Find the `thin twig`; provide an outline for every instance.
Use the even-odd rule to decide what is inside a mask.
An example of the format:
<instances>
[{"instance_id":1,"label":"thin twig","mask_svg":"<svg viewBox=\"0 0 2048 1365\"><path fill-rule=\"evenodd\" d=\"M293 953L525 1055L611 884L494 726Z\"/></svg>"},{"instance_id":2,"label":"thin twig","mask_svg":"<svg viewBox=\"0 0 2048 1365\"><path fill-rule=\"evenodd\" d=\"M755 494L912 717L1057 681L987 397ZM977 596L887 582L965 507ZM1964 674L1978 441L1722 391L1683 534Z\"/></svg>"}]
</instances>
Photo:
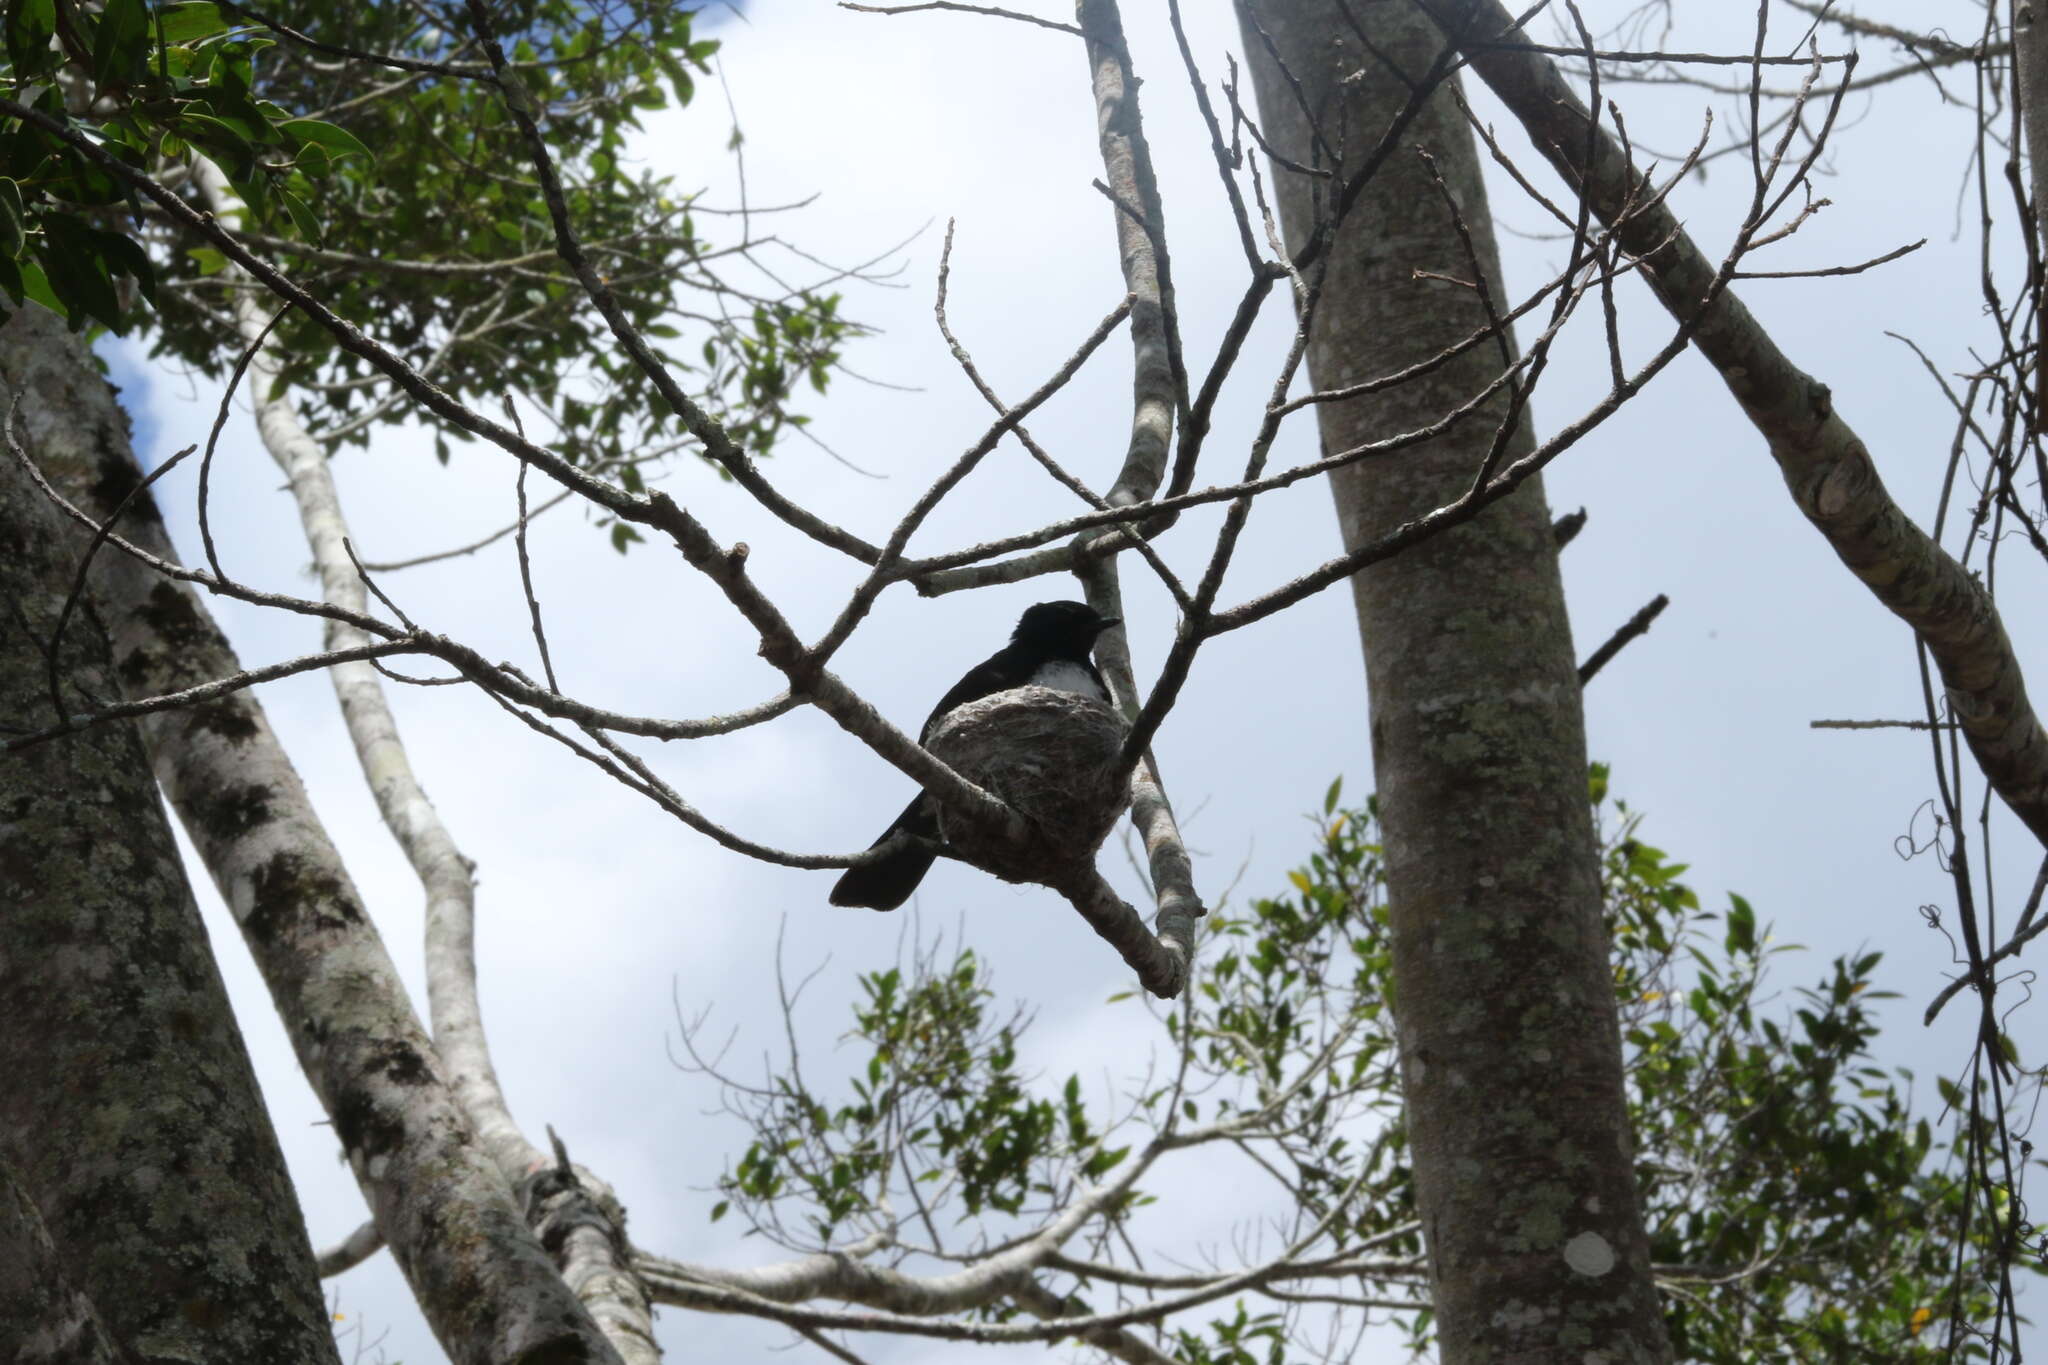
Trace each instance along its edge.
<instances>
[{"instance_id":1,"label":"thin twig","mask_svg":"<svg viewBox=\"0 0 2048 1365\"><path fill-rule=\"evenodd\" d=\"M1865 730L1898 729L1925 731L1932 730L1953 730L1959 727L1953 722L1931 723L1921 719L1901 720L1889 720L1817 719L1809 723L1809 728L1828 730Z\"/></svg>"},{"instance_id":2,"label":"thin twig","mask_svg":"<svg viewBox=\"0 0 2048 1365\"><path fill-rule=\"evenodd\" d=\"M1082 30L1073 25L1020 12L1000 8L961 3L956 0L925 0L921 3L887 6L854 3L850 0L840 0L839 8L857 12L884 15L899 15L923 11L953 11L1012 20L1080 37Z\"/></svg>"},{"instance_id":3,"label":"thin twig","mask_svg":"<svg viewBox=\"0 0 2048 1365\"><path fill-rule=\"evenodd\" d=\"M1668 596L1660 593L1634 615L1621 627L1579 667L1578 674L1582 686L1588 682L1629 643L1646 633L1654 621L1669 604Z\"/></svg>"},{"instance_id":4,"label":"thin twig","mask_svg":"<svg viewBox=\"0 0 2048 1365\"><path fill-rule=\"evenodd\" d=\"M2019 927L2005 944L1987 957L1981 967L1965 973L1953 980L1938 994L1925 1013L1922 1023L1931 1025L1945 1004L1967 985L1979 985L1988 980L1991 968L2001 961L2019 954L2025 945L2048 930L2048 918L2034 920L2044 889L2048 889L2048 860L2044 860Z\"/></svg>"},{"instance_id":5,"label":"thin twig","mask_svg":"<svg viewBox=\"0 0 2048 1365\"><path fill-rule=\"evenodd\" d=\"M129 506L157 480L167 474L195 450L196 446L188 445L130 488L102 526L97 529L82 556L71 587L57 617L46 652L49 691L53 707L60 724L67 719L60 682L59 650L70 617L85 592L90 567L98 551L112 533L112 528ZM15 424L20 400L18 392L7 415L9 443L17 442Z\"/></svg>"},{"instance_id":6,"label":"thin twig","mask_svg":"<svg viewBox=\"0 0 2048 1365\"><path fill-rule=\"evenodd\" d=\"M1861 263L1803 270L1773 271L1739 271L1733 276L1737 279L1770 279L1815 278L1858 274L1903 257L1923 247L1927 240L1923 238Z\"/></svg>"},{"instance_id":7,"label":"thin twig","mask_svg":"<svg viewBox=\"0 0 2048 1365\"><path fill-rule=\"evenodd\" d=\"M359 646L304 655L216 679L178 691L110 704L92 712L69 717L58 725L0 740L0 752L11 752L112 721L195 705L275 680L354 661L428 652L425 641L408 634Z\"/></svg>"},{"instance_id":8,"label":"thin twig","mask_svg":"<svg viewBox=\"0 0 2048 1365\"><path fill-rule=\"evenodd\" d=\"M518 468L515 484L518 517L516 524L515 544L523 591L529 610L531 626L549 688L557 693L561 691L552 662L541 611L534 589L527 541L528 507L525 483L528 466L522 462ZM525 435L523 425L510 394L506 393L501 400L508 418L521 436Z\"/></svg>"},{"instance_id":9,"label":"thin twig","mask_svg":"<svg viewBox=\"0 0 2048 1365\"><path fill-rule=\"evenodd\" d=\"M211 466L219 438L229 414L231 401L247 369L261 351L271 332L292 306L287 302L279 307L252 341L239 354L221 398L206 444L200 468L197 495L197 518L204 551L209 566L215 575L223 579L227 577L220 563L211 529L209 514Z\"/></svg>"}]
</instances>

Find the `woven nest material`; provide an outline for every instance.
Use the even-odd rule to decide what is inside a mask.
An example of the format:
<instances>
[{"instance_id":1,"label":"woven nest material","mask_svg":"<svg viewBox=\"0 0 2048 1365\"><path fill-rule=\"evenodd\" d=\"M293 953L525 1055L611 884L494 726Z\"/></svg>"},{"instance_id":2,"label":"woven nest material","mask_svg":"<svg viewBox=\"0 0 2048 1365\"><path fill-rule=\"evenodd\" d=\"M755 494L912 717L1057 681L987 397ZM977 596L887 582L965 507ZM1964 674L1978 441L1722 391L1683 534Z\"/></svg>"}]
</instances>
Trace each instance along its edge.
<instances>
[{"instance_id":1,"label":"woven nest material","mask_svg":"<svg viewBox=\"0 0 2048 1365\"><path fill-rule=\"evenodd\" d=\"M1006 882L1045 882L1093 855L1128 803L1128 785L1111 781L1111 770L1127 730L1122 717L1107 703L1039 685L1002 691L951 710L931 733L925 747L960 774L1005 801L1024 818L1031 834L1022 848L984 835L964 820L942 818L943 834L960 855Z\"/></svg>"}]
</instances>

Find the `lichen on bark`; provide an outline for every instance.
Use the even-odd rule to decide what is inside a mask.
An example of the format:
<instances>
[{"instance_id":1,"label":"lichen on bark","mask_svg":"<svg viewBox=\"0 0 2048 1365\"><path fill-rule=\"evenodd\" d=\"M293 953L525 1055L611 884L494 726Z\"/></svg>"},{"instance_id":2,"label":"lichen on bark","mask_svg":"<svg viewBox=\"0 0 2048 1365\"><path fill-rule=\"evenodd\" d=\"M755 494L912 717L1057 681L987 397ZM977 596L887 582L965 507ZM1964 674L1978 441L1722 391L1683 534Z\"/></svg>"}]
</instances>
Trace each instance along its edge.
<instances>
[{"instance_id":1,"label":"lichen on bark","mask_svg":"<svg viewBox=\"0 0 2048 1365\"><path fill-rule=\"evenodd\" d=\"M70 1278L92 1301L112 1338L141 1361L337 1359L300 1211L133 724L102 726L10 754L0 764L0 1039L0 1142ZM47 654L85 538L51 508L14 460L0 457L0 599L13 608L0 619L0 714L11 727L30 728L54 719ZM69 710L119 692L97 610L73 610L54 661L58 688Z\"/></svg>"},{"instance_id":2,"label":"lichen on bark","mask_svg":"<svg viewBox=\"0 0 2048 1365\"><path fill-rule=\"evenodd\" d=\"M1419 1210L1428 1240L1439 1349L1445 1365L1559 1358L1566 1345L1619 1365L1668 1357L1634 1186L1587 778L1580 691L1549 514L1536 476L1474 518L1353 576L1367 674L1371 740L1387 864L1397 1022ZM1456 103L1442 90L1424 103L1328 244L1307 361L1316 388L1328 390L1382 376L1441 353L1487 324L1467 250L1418 146L1431 153L1496 299L1504 298L1475 144ZM1297 163L1357 169L1444 51L1444 40L1413 5L1238 0L1266 140ZM1471 485L1508 410L1502 396L1431 443L1339 469L1331 476L1343 541L1353 548L1461 496ZM1465 402L1500 372L1503 357L1489 342L1398 388L1316 407L1326 450L1345 449L1425 425ZM1308 243L1331 185L1276 167L1275 194L1289 249ZM1568 1267L1563 1248L1587 1232L1616 1250L1621 1269L1595 1280ZM1510 461L1534 448L1527 411L1520 413L1501 455Z\"/></svg>"}]
</instances>

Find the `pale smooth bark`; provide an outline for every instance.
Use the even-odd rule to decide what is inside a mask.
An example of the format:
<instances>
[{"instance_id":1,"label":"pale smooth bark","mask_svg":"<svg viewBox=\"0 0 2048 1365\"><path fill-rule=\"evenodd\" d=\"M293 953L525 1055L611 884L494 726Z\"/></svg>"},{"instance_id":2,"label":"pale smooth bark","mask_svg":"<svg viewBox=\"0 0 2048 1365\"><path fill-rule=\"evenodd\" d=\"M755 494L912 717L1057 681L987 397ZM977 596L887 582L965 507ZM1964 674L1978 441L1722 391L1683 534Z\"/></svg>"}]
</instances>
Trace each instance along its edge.
<instances>
[{"instance_id":1,"label":"pale smooth bark","mask_svg":"<svg viewBox=\"0 0 2048 1365\"><path fill-rule=\"evenodd\" d=\"M1175 1143L1157 1138L1109 1177L1079 1192L1039 1230L956 1271L919 1277L865 1260L892 1244L889 1236L876 1234L853 1246L762 1266L732 1268L691 1264L643 1254L637 1258L637 1267L663 1302L720 1309L726 1306L712 1291L733 1291L759 1302L793 1304L825 1296L907 1315L932 1315L961 1312L988 1305L1021 1289L1087 1225L1127 1196L1168 1147L1195 1141L1184 1134Z\"/></svg>"},{"instance_id":2,"label":"pale smooth bark","mask_svg":"<svg viewBox=\"0 0 2048 1365\"><path fill-rule=\"evenodd\" d=\"M1175 385L1167 325L1172 299L1171 280L1159 247L1165 233L1163 209L1142 128L1136 77L1115 0L1079 0L1075 10L1086 41L1106 186L1115 200L1114 217L1122 275L1133 297L1132 332L1135 350L1132 427L1123 465L1105 501L1112 507L1150 500L1165 479L1175 415Z\"/></svg>"},{"instance_id":3,"label":"pale smooth bark","mask_svg":"<svg viewBox=\"0 0 2048 1365\"><path fill-rule=\"evenodd\" d=\"M435 1045L448 1069L450 1083L493 1156L509 1174L522 1174L542 1165L545 1156L520 1133L509 1112L489 1054L476 993L474 942L475 886L470 863L457 846L413 770L375 667L369 661L339 664L327 670L362 771L383 819L421 881L426 898L428 990ZM230 263L224 272L248 286L234 292L233 312L243 346L257 347L248 368L248 390L263 445L288 480L326 602L363 615L373 609L364 579L350 559L350 534L324 448L305 429L279 376L286 358L265 334L277 303ZM231 228L239 226L243 206L214 162L198 159L193 180L216 217ZM369 636L344 621L325 621L325 648L341 649L369 643Z\"/></svg>"},{"instance_id":4,"label":"pale smooth bark","mask_svg":"<svg viewBox=\"0 0 2048 1365\"><path fill-rule=\"evenodd\" d=\"M10 1168L0 1258L0 1317L15 1320L24 1254L63 1276L43 1283L55 1315L31 1339L0 1331L0 1353L11 1359L105 1359L86 1306L95 1306L108 1336L137 1361L258 1360L330 1362L338 1360L300 1210L134 725L118 723L25 749L0 760L0 1122L0 1161ZM52 673L69 709L116 690L107 639L89 602L71 609L53 664L46 661L86 538L50 506L17 461L0 461L0 713L11 726L35 726L53 715ZM58 405L44 420L78 421L79 412ZM0 354L12 389L19 370Z\"/></svg>"},{"instance_id":5,"label":"pale smooth bark","mask_svg":"<svg viewBox=\"0 0 2048 1365\"><path fill-rule=\"evenodd\" d=\"M319 1096L373 1214L439 1341L459 1365L574 1358L599 1362L618 1359L528 1229L522 1210L449 1089L438 1054L415 1015L393 963L288 759L251 694L239 691L187 709L150 715L143 730L158 780L220 890L269 988L304 1072ZM83 350L48 312L20 309L0 332L0 365L10 395L21 394L20 422L29 448L54 482L92 515L104 519L139 479L122 414ZM114 646L118 687L135 696L154 695L238 672L241 666L197 595L108 546L95 561L92 584ZM175 557L153 502L145 492L131 507L120 529L151 554Z\"/></svg>"},{"instance_id":6,"label":"pale smooth bark","mask_svg":"<svg viewBox=\"0 0 2048 1365\"><path fill-rule=\"evenodd\" d=\"M1352 577L1370 695L1370 732L1386 853L1403 1089L1443 1365L1508 1362L1635 1365L1669 1358L1636 1193L1587 777L1580 692L1551 525L1538 477L1471 520ZM1319 390L1361 382L1438 354L1488 321L1475 291L1417 271L1471 281L1473 266L1415 145L1433 154L1499 299L1504 297L1474 141L1448 91L1430 98L1329 243L1307 364ZM1407 4L1239 0L1249 63L1267 141L1296 163L1355 168L1399 113L1444 46L1440 35ZM1464 494L1477 474L1507 407L1500 401L1427 445L1332 472L1342 537L1353 548ZM1479 391L1504 363L1490 343L1412 383L1366 399L1317 406L1325 448L1342 449L1426 425ZM1310 241L1333 184L1277 167L1271 172L1287 245L1297 252ZM1503 454L1508 461L1534 448L1525 413Z\"/></svg>"},{"instance_id":7,"label":"pale smooth bark","mask_svg":"<svg viewBox=\"0 0 2048 1365\"><path fill-rule=\"evenodd\" d=\"M1180 387L1172 352L1173 286L1165 254L1164 210L1140 116L1139 85L1115 0L1078 0L1075 13L1085 39L1105 182L1112 194L1121 271L1132 297L1131 325L1134 351L1132 426L1122 466L1104 504L1113 507L1134 505L1156 498L1166 477ZM1156 994L1177 995L1187 982L1204 905L1193 883L1192 864L1153 755L1148 747L1129 775L1130 818L1145 847L1156 910L1153 931L1104 931L1127 917L1098 875L1069 897L1091 924L1113 942ZM1114 703L1128 724L1136 722L1141 705L1125 627L1115 627L1098 640L1097 658ZM1112 531L1107 536L1081 535L1075 544L1077 570L1090 605L1103 615L1121 620L1125 614L1115 557L1080 557L1079 546L1098 539L1116 539Z\"/></svg>"},{"instance_id":8,"label":"pale smooth bark","mask_svg":"<svg viewBox=\"0 0 2048 1365\"><path fill-rule=\"evenodd\" d=\"M362 771L383 819L421 882L426 899L425 956L432 1035L456 1098L504 1175L523 1190L542 1177L549 1160L521 1131L509 1111L490 1053L478 995L475 944L476 890L473 862L462 853L414 771L376 667L367 661L336 664L327 670ZM285 358L267 330L274 301L232 263L225 270L250 286L234 294L233 313L244 345L255 349L249 366L249 389L263 445L289 481L326 602L362 615L372 610L367 582L351 554L351 536L324 447L303 426L282 376ZM629 1365L651 1365L661 1357L654 1340L651 1303L628 1268L621 1236L584 1238L558 1253L567 1279ZM230 227L240 225L243 206L217 165L201 157L195 164L194 180L214 214ZM333 651L368 644L370 637L345 621L325 621L325 647ZM601 1214L578 1182L557 1183L552 1198L587 1204L585 1223L624 1223ZM621 1251L603 1269L593 1264L616 1240ZM571 1249L576 1257L575 1274L568 1274Z\"/></svg>"}]
</instances>

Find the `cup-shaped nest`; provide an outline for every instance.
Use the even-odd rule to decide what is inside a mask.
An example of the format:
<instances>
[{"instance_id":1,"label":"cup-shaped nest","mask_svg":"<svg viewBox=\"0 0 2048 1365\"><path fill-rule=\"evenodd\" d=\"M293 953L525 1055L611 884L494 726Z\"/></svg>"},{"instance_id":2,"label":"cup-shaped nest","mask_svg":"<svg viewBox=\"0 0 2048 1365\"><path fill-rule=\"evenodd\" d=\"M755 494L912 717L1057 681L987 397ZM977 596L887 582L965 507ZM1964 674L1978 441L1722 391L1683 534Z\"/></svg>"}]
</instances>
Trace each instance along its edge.
<instances>
[{"instance_id":1,"label":"cup-shaped nest","mask_svg":"<svg viewBox=\"0 0 2048 1365\"><path fill-rule=\"evenodd\" d=\"M968 820L941 815L944 838L962 857L1005 881L1042 883L1059 879L1061 870L1091 858L1128 803L1128 784L1113 781L1111 770L1127 730L1121 715L1105 702L1041 685L1006 690L956 708L944 716L925 743L930 752L971 781L1002 799L1023 817L1030 832L1022 847L975 827Z\"/></svg>"}]
</instances>

